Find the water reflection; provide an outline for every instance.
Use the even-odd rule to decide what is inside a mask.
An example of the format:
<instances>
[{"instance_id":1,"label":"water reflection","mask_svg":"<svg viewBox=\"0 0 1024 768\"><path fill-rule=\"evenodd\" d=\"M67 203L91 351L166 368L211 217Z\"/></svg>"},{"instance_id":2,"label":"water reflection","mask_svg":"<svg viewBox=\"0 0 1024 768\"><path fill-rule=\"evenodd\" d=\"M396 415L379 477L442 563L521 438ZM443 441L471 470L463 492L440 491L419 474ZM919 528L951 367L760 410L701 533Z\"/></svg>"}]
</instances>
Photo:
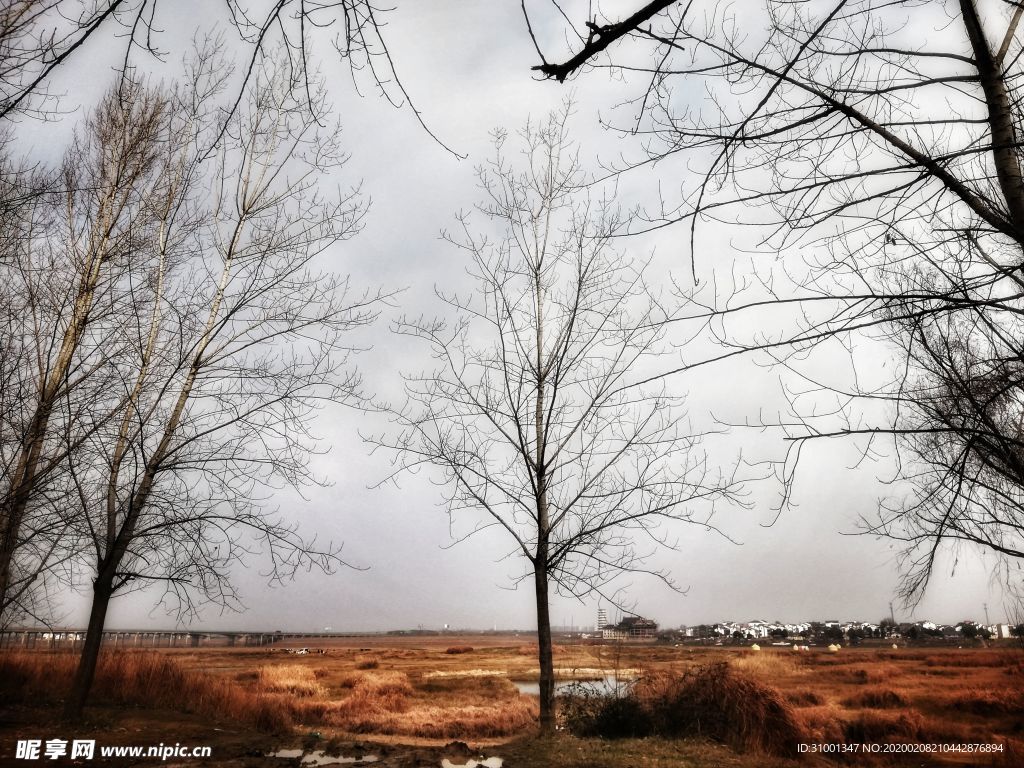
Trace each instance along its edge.
<instances>
[{"instance_id":1,"label":"water reflection","mask_svg":"<svg viewBox=\"0 0 1024 768\"><path fill-rule=\"evenodd\" d=\"M294 758L302 756L301 765L308 766L322 766L344 764L373 763L378 761L378 756L370 754L359 757L329 756L322 750L313 751L303 756L303 749L286 749L269 754L270 757L287 758Z\"/></svg>"},{"instance_id":2,"label":"water reflection","mask_svg":"<svg viewBox=\"0 0 1024 768\"><path fill-rule=\"evenodd\" d=\"M623 678L613 674L594 680L561 680L555 682L555 691L556 695L567 693L574 687L577 691L581 688L594 694L605 695L624 691L632 684L632 679ZM511 680L520 693L527 695L539 696L539 682L535 681Z\"/></svg>"}]
</instances>

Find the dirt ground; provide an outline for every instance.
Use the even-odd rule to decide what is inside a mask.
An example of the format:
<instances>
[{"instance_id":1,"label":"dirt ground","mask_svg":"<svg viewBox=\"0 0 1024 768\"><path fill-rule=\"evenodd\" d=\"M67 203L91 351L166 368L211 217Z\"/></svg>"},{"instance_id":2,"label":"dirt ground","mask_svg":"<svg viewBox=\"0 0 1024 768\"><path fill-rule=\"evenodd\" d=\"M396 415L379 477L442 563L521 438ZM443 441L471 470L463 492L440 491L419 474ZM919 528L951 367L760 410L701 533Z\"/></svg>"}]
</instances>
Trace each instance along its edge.
<instances>
[{"instance_id":1,"label":"dirt ground","mask_svg":"<svg viewBox=\"0 0 1024 768\"><path fill-rule=\"evenodd\" d=\"M513 685L536 674L535 647L529 636L398 636L301 642L312 654L294 654L277 647L160 649L185 667L250 690L300 698L311 715L288 732L266 733L215 715L197 715L191 702L157 708L99 701L89 708L86 721L74 727L61 723L57 700L0 702L0 765L26 766L34 763L14 757L18 739L94 739L98 745L167 745L210 746L212 758L95 758L91 760L41 760L33 764L224 766L228 768L287 768L309 764L319 752L322 766L332 757L373 758L379 768L482 764L488 758L501 758L503 768L630 768L649 768L859 765L863 764L1024 766L1024 654L1019 649L873 648L801 652L775 649L677 647L665 645L558 644L555 661L560 678L593 679L616 674L625 679L657 672L678 673L723 658L780 690L820 743L850 742L851 732L867 743L989 744L1000 748L993 752L937 751L883 757L849 753L825 758L809 753L789 759L737 754L724 746L701 740L625 740L577 739L562 733L551 739L537 739L520 716L532 700ZM375 684L361 712L363 684ZM291 757L267 757L285 749Z\"/></svg>"}]
</instances>

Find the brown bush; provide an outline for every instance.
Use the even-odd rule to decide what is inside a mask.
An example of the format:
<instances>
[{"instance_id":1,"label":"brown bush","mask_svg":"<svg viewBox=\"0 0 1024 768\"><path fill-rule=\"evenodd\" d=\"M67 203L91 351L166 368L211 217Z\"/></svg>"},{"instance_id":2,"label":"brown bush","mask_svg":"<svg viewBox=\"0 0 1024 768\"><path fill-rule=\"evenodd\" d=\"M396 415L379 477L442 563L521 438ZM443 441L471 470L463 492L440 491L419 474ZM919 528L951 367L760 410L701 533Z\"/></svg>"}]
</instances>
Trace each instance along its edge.
<instances>
[{"instance_id":1,"label":"brown bush","mask_svg":"<svg viewBox=\"0 0 1024 768\"><path fill-rule=\"evenodd\" d=\"M451 646L453 647L448 647L445 651L446 654L456 655L469 653L474 651L474 648L471 646Z\"/></svg>"},{"instance_id":2,"label":"brown bush","mask_svg":"<svg viewBox=\"0 0 1024 768\"><path fill-rule=\"evenodd\" d=\"M842 704L847 707L856 708L874 708L878 709L902 707L907 705L907 700L897 692L889 688L881 687L875 687L861 691L854 695L843 700Z\"/></svg>"},{"instance_id":3,"label":"brown bush","mask_svg":"<svg viewBox=\"0 0 1024 768\"><path fill-rule=\"evenodd\" d=\"M844 743L844 737L842 721L839 710L834 704L803 708L797 712L797 716L801 722L809 741L819 743Z\"/></svg>"},{"instance_id":4,"label":"brown bush","mask_svg":"<svg viewBox=\"0 0 1024 768\"><path fill-rule=\"evenodd\" d=\"M684 676L677 699L662 710L661 716L668 719L668 723L690 723L686 728L727 744L740 752L751 751L783 756L796 755L796 745L806 740L805 733L791 706L777 689L731 669L727 662L719 662L696 669Z\"/></svg>"},{"instance_id":5,"label":"brown bush","mask_svg":"<svg viewBox=\"0 0 1024 768\"><path fill-rule=\"evenodd\" d=\"M361 660L357 661L355 668L358 670L370 670L379 668L380 665L378 660L372 659L367 660Z\"/></svg>"},{"instance_id":6,"label":"brown bush","mask_svg":"<svg viewBox=\"0 0 1024 768\"><path fill-rule=\"evenodd\" d=\"M798 742L807 741L806 732L791 705L778 690L761 682L751 675L731 668L725 661L695 668L681 676L665 676L640 680L626 696L616 697L576 696L567 703L567 726L578 734L611 738L656 735L668 737L703 736L726 744L741 752L757 752L783 756L794 756Z\"/></svg>"}]
</instances>

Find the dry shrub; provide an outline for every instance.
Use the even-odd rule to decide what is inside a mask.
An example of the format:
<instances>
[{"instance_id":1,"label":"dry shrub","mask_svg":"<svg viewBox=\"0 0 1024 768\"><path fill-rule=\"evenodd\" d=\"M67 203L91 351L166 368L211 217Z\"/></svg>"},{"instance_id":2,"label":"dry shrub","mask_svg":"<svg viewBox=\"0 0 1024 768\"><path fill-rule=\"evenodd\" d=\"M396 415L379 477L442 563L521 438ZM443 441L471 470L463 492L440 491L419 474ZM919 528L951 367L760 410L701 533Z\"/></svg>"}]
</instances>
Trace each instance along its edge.
<instances>
[{"instance_id":1,"label":"dry shrub","mask_svg":"<svg viewBox=\"0 0 1024 768\"><path fill-rule=\"evenodd\" d=\"M316 674L311 668L299 665L276 665L274 666L261 666L258 670L258 685L263 691L278 693L286 693L300 697L324 697L327 692L326 688L316 680Z\"/></svg>"},{"instance_id":2,"label":"dry shrub","mask_svg":"<svg viewBox=\"0 0 1024 768\"><path fill-rule=\"evenodd\" d=\"M834 704L825 705L800 709L796 714L806 733L809 742L822 743L844 743L844 737L842 720L840 711Z\"/></svg>"},{"instance_id":3,"label":"dry shrub","mask_svg":"<svg viewBox=\"0 0 1024 768\"><path fill-rule=\"evenodd\" d=\"M681 676L650 677L639 681L626 696L608 697L577 695L569 699L566 714L566 725L578 734L614 738L658 735L668 737L702 736L724 743L741 752L751 751L786 756L795 754L797 744L806 740L806 732L792 707L778 690L761 682L747 672L734 669L725 661L695 668Z\"/></svg>"},{"instance_id":4,"label":"dry shrub","mask_svg":"<svg viewBox=\"0 0 1024 768\"><path fill-rule=\"evenodd\" d=\"M456 655L469 653L474 651L474 648L471 646L451 646L453 647L448 647L445 651L446 654Z\"/></svg>"},{"instance_id":5,"label":"dry shrub","mask_svg":"<svg viewBox=\"0 0 1024 768\"><path fill-rule=\"evenodd\" d=\"M926 741L924 720L917 710L908 710L897 713L872 710L864 710L844 724L845 741L857 743L877 743Z\"/></svg>"},{"instance_id":6,"label":"dry shrub","mask_svg":"<svg viewBox=\"0 0 1024 768\"><path fill-rule=\"evenodd\" d=\"M355 669L360 670L371 670L379 668L380 665L378 660L374 659L365 659L356 661Z\"/></svg>"},{"instance_id":7,"label":"dry shrub","mask_svg":"<svg viewBox=\"0 0 1024 768\"><path fill-rule=\"evenodd\" d=\"M950 702L950 706L956 710L980 716L1007 715L1013 715L1024 714L1024 702L1019 691L1000 689L1002 690L972 690L956 695Z\"/></svg>"},{"instance_id":8,"label":"dry shrub","mask_svg":"<svg viewBox=\"0 0 1024 768\"><path fill-rule=\"evenodd\" d=\"M728 663L718 662L697 669L684 676L679 687L679 696L662 709L661 716L669 728L693 731L728 744L739 752L750 751L785 756L795 755L797 744L806 740L805 733L791 706L777 689L731 668Z\"/></svg>"},{"instance_id":9,"label":"dry shrub","mask_svg":"<svg viewBox=\"0 0 1024 768\"><path fill-rule=\"evenodd\" d=\"M843 700L842 704L847 707L856 708L874 708L878 709L902 707L907 705L907 699L892 689L883 687L874 687L863 690Z\"/></svg>"},{"instance_id":10,"label":"dry shrub","mask_svg":"<svg viewBox=\"0 0 1024 768\"><path fill-rule=\"evenodd\" d=\"M825 703L824 698L814 690L808 689L795 689L785 694L788 701L793 705L799 707L819 706Z\"/></svg>"},{"instance_id":11,"label":"dry shrub","mask_svg":"<svg viewBox=\"0 0 1024 768\"><path fill-rule=\"evenodd\" d=\"M92 697L122 704L162 707L251 724L262 731L281 732L292 728L294 709L289 697L252 691L239 687L235 681L188 670L170 656L150 651L115 651L100 653L92 692ZM66 683L72 678L79 656L68 653L45 654L28 652L0 653L0 689L7 701L37 702L41 699L66 695Z\"/></svg>"}]
</instances>

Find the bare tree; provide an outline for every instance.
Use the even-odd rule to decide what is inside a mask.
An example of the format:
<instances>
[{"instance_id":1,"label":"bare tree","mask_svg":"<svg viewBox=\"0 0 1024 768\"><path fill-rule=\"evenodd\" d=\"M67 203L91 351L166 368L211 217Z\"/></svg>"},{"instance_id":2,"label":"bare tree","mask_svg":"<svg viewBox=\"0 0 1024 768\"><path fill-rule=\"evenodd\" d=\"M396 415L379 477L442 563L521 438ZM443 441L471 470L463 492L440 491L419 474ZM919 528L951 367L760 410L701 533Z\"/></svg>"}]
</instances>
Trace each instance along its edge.
<instances>
[{"instance_id":1,"label":"bare tree","mask_svg":"<svg viewBox=\"0 0 1024 768\"><path fill-rule=\"evenodd\" d=\"M147 201L158 183L158 132L167 102L140 95L126 103L113 94L97 109L66 158L60 180L63 193L45 198L49 210L40 211L38 206L20 209L26 225L13 256L2 265L5 289L13 299L4 326L5 387L1 447L4 452L0 482L0 613L4 613L18 593L33 579L36 569L28 568L19 578L19 588L12 592L12 567L19 545L30 537L24 522L39 511L33 505L45 502L47 486L66 456L59 443L68 443L63 422L68 410L78 411L88 399L84 384L107 372L105 345L111 338L89 332L108 307L112 288L137 259L139 234L146 229ZM89 429L90 419L80 419L77 426Z\"/></svg>"},{"instance_id":2,"label":"bare tree","mask_svg":"<svg viewBox=\"0 0 1024 768\"><path fill-rule=\"evenodd\" d=\"M45 238L44 233L53 225L53 176L33 172L2 157L0 161L0 311L0 489L6 490L13 470L12 464L21 453L26 418L30 415L35 392L36 342L39 338L28 319L40 309L35 306L39 294L48 295L46 291L38 291L38 278L46 276L31 269L31 253ZM18 562L5 562L6 587L0 599L0 627L10 623L15 617L34 612L28 609L37 586L35 577L46 568L46 546L29 557L30 541L20 533L27 528L21 524L15 536L19 541L13 548L21 551L23 556Z\"/></svg>"},{"instance_id":3,"label":"bare tree","mask_svg":"<svg viewBox=\"0 0 1024 768\"><path fill-rule=\"evenodd\" d=\"M308 428L317 402L354 402L359 378L349 366L345 333L374 319L381 295L348 296L347 281L313 267L325 251L358 230L363 211L357 192L325 198L317 189L320 179L343 162L336 140L317 127L302 103L300 73L269 63L254 74L246 104L234 116L212 173L191 179L180 171L205 154L201 143L176 144L174 122L165 148L166 185L152 201L159 222L145 267L120 284L119 310L108 317L128 333L123 352L114 362L119 384L99 405L111 414L67 460L86 533L94 599L82 657L66 707L68 717L79 717L91 685L109 602L114 595L158 583L179 610L192 611L197 598L234 606L238 601L228 579L228 568L261 545L270 559L272 580L286 579L300 567L331 569L340 562L337 548L301 538L295 527L264 505L265 488L315 483L308 460L317 443ZM194 232L168 248L172 219L182 215L196 220ZM212 180L213 197L207 204L194 180Z\"/></svg>"},{"instance_id":4,"label":"bare tree","mask_svg":"<svg viewBox=\"0 0 1024 768\"><path fill-rule=\"evenodd\" d=\"M56 95L49 88L59 69L79 59L87 41L101 37L123 49L121 72L127 83L145 58L164 59L160 13L181 13L174 3L158 0L8 0L0 9L0 121L22 114L50 115ZM445 147L424 121L397 73L382 32L381 16L387 12L369 0L272 0L269 4L239 0L221 0L217 7L225 13L225 21L243 47L242 80L230 110L239 108L249 81L270 49L288 59L295 72L302 72L304 103L320 120L313 85L306 74L316 71L312 53L329 45L337 57L349 65L354 81L367 77L374 88L395 107L408 105L419 124L434 140Z\"/></svg>"},{"instance_id":5,"label":"bare tree","mask_svg":"<svg viewBox=\"0 0 1024 768\"><path fill-rule=\"evenodd\" d=\"M460 217L461 233L448 239L467 253L477 290L468 297L437 291L454 316L450 319L402 319L395 332L426 343L437 362L436 371L406 377L407 403L391 412L399 432L370 439L376 447L395 452L396 474L426 466L436 468L446 488L449 515L472 509L483 517L468 535L492 527L503 530L528 567L522 578L533 580L539 639L541 728L554 730L554 676L549 606L551 589L578 598L604 590L622 572L643 571L648 548L672 544L673 523L684 522L710 529L714 501L737 499L737 484L710 471L699 448L700 438L683 418L680 398L643 381L662 353L665 323L671 316L644 281L644 264L614 251L610 240L624 225L611 204L587 200L582 171L567 133L568 108L540 125L530 125L521 133L524 149L521 168L509 163L504 154L505 133L497 134L497 158L479 174L486 199L478 210L502 232L499 240L474 233L469 217Z\"/></svg>"},{"instance_id":6,"label":"bare tree","mask_svg":"<svg viewBox=\"0 0 1024 768\"><path fill-rule=\"evenodd\" d=\"M843 0L827 4L765 0L756 14L719 2L649 2L626 20L590 20L578 50L561 65L543 61L537 70L562 81L585 65L620 68L642 83L623 129L643 137L643 154L627 166L680 158L703 170L691 184L680 175L680 198L648 216L647 229L687 222L692 253L696 229L709 220L768 223L762 246L771 253L801 251L758 273L747 301L736 297L715 311L754 316L768 304L789 303L803 313L800 324L766 342L731 340L738 350L768 349L773 357L791 365L788 352L832 339L852 348L866 334L892 344L902 364L887 382L857 382L839 390L834 419L811 418L805 409L786 429L796 455L807 440L856 434L867 436L869 453L884 439L897 449L902 478L916 489L906 498L885 503L871 529L906 541L904 595L912 601L921 595L942 545L968 542L1017 560L1022 553L1024 475L1021 471L1020 320L1024 235L1024 186L1021 173L1021 3ZM806 368L799 372L813 391L838 390Z\"/></svg>"}]
</instances>

